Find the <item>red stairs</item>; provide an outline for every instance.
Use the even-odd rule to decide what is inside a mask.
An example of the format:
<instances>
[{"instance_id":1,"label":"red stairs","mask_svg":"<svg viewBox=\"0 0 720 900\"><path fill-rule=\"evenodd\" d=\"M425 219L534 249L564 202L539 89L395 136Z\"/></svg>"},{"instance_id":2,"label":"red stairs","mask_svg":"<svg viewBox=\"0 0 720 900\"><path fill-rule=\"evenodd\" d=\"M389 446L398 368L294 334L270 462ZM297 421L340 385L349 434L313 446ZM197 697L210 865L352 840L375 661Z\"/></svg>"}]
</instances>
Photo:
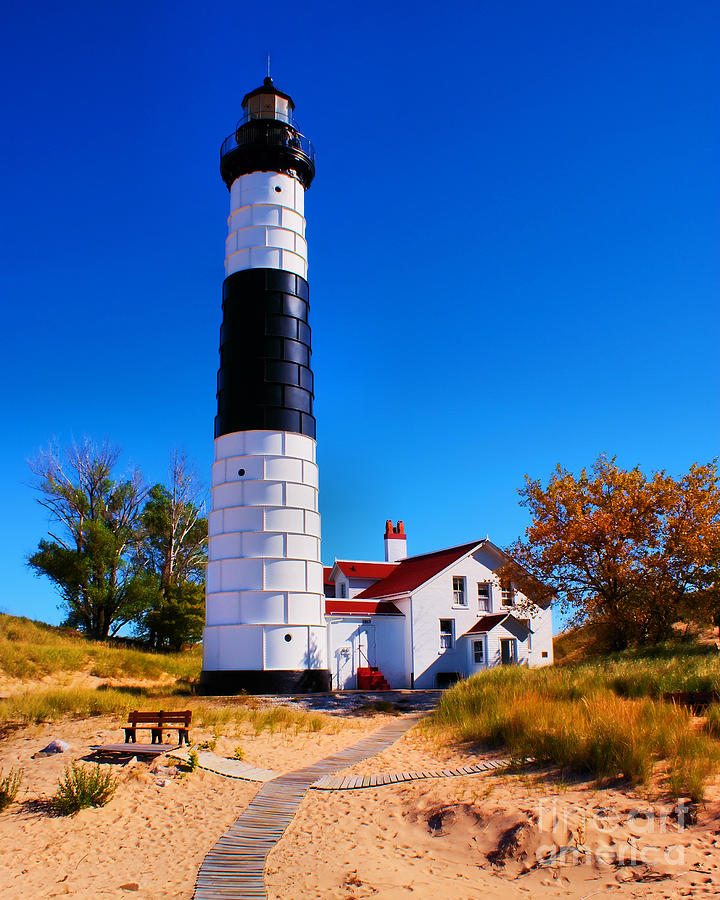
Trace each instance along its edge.
<instances>
[{"instance_id":1,"label":"red stairs","mask_svg":"<svg viewBox=\"0 0 720 900\"><path fill-rule=\"evenodd\" d=\"M390 691L391 687L378 667L358 667L356 671L357 677L357 690Z\"/></svg>"}]
</instances>

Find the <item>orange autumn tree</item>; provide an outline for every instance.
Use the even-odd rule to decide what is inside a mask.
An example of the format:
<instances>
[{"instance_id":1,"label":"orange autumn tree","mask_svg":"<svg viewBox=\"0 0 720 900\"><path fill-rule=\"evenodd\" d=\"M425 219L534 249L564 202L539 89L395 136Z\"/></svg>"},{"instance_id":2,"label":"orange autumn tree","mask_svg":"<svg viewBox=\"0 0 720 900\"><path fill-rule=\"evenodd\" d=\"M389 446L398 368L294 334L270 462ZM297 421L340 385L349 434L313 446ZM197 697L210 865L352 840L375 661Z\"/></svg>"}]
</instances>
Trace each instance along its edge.
<instances>
[{"instance_id":1,"label":"orange autumn tree","mask_svg":"<svg viewBox=\"0 0 720 900\"><path fill-rule=\"evenodd\" d=\"M556 594L564 611L572 613L574 623L594 622L605 626L615 648L660 641L669 635L674 622L688 617L713 621L720 609L716 573L720 544L720 492L716 463L694 464L686 475L676 479L662 471L647 477L637 468L626 472L614 460L601 455L588 472L584 468L578 477L558 466L546 485L527 476L520 492L521 504L529 509L533 519L523 538L508 549L514 560L501 574L512 579L521 591L536 602L546 601L548 594Z\"/></svg>"}]
</instances>

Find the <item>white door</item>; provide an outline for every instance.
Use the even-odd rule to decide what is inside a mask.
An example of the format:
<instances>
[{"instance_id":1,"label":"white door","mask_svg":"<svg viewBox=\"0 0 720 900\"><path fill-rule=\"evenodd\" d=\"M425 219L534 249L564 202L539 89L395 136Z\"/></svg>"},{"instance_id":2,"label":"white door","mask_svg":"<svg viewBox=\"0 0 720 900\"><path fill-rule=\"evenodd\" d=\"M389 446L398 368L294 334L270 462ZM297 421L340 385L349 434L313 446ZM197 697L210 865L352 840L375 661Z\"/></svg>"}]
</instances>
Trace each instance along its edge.
<instances>
[{"instance_id":1,"label":"white door","mask_svg":"<svg viewBox=\"0 0 720 900\"><path fill-rule=\"evenodd\" d=\"M487 663L486 640L484 635L478 635L476 636L469 636L469 671L472 673L478 671L487 667Z\"/></svg>"},{"instance_id":2,"label":"white door","mask_svg":"<svg viewBox=\"0 0 720 900\"><path fill-rule=\"evenodd\" d=\"M334 660L333 688L343 690L357 689L357 667L375 666L375 629L373 625L355 619L334 620L331 625L331 656Z\"/></svg>"},{"instance_id":3,"label":"white door","mask_svg":"<svg viewBox=\"0 0 720 900\"><path fill-rule=\"evenodd\" d=\"M375 666L375 627L370 624L364 623L358 627L355 635L356 657L356 668L361 667L371 667Z\"/></svg>"},{"instance_id":4,"label":"white door","mask_svg":"<svg viewBox=\"0 0 720 900\"><path fill-rule=\"evenodd\" d=\"M356 676L355 667L353 663L353 647L352 642L345 642L335 649L335 653L336 669L334 681L334 687L337 689L351 689L355 687Z\"/></svg>"}]
</instances>

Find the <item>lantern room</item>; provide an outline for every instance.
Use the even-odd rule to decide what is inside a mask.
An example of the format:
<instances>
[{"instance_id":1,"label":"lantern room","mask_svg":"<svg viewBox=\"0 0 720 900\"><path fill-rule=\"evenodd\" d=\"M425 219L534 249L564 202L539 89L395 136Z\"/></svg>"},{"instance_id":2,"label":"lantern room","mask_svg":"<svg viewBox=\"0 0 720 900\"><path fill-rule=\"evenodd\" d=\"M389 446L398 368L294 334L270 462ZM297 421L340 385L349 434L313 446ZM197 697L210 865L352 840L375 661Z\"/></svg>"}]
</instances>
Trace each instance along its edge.
<instances>
[{"instance_id":1,"label":"lantern room","mask_svg":"<svg viewBox=\"0 0 720 900\"><path fill-rule=\"evenodd\" d=\"M275 88L272 80L269 76L264 79L263 85L245 95L242 102L242 106L244 113L244 121L259 119L274 119L292 124L293 117L294 103L291 97Z\"/></svg>"}]
</instances>

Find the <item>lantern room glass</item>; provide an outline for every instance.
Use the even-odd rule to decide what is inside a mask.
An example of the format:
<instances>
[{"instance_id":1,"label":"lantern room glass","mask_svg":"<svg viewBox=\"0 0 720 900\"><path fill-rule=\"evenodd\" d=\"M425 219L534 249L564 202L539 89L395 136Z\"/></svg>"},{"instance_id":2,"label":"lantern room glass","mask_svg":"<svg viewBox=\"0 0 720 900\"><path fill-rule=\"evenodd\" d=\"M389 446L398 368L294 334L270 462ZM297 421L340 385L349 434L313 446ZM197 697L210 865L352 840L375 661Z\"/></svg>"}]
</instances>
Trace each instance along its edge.
<instances>
[{"instance_id":1,"label":"lantern room glass","mask_svg":"<svg viewBox=\"0 0 720 900\"><path fill-rule=\"evenodd\" d=\"M292 122L292 114L290 104L287 98L285 98L271 92L262 92L248 98L246 106L246 119L275 119L286 122Z\"/></svg>"}]
</instances>

